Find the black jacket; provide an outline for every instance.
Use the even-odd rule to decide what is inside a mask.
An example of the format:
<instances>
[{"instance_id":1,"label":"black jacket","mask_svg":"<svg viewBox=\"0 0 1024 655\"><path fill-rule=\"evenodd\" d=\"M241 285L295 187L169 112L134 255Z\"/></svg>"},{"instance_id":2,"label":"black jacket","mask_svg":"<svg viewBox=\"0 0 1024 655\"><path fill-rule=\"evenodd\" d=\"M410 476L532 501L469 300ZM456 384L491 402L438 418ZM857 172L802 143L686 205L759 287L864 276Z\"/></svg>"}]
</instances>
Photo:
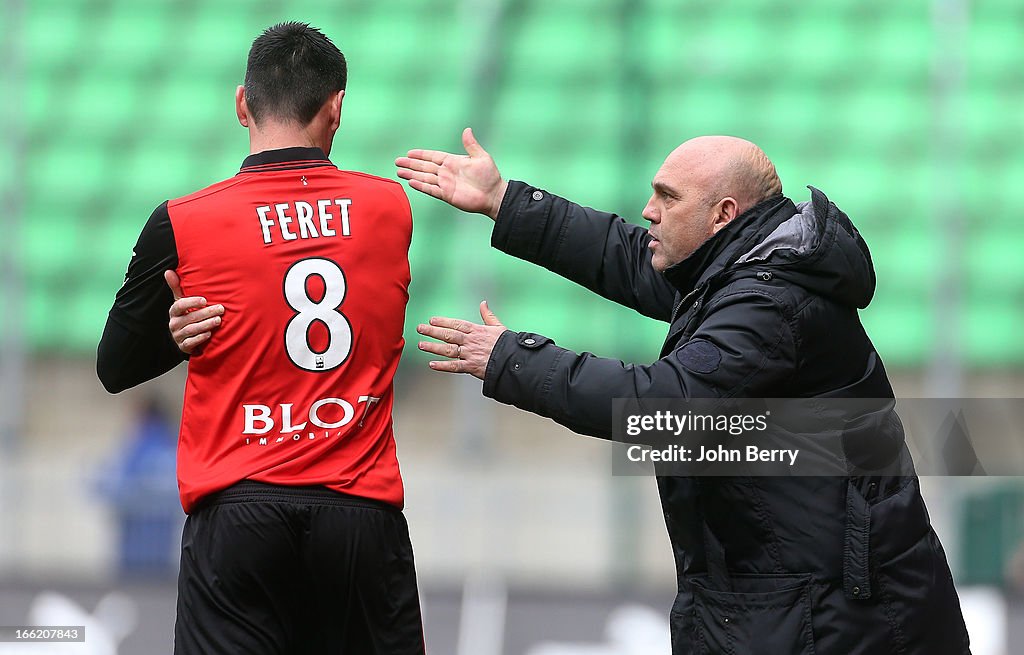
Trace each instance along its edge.
<instances>
[{"instance_id":1,"label":"black jacket","mask_svg":"<svg viewBox=\"0 0 1024 655\"><path fill-rule=\"evenodd\" d=\"M507 332L498 340L487 367L483 390L486 396L553 419L579 433L610 439L614 398L893 398L884 367L859 321L857 310L868 306L876 282L868 249L848 217L815 188L810 202L798 206L782 195L765 201L737 218L685 260L660 274L652 268L647 231L618 217L579 206L519 182L511 182L492 234L492 246L543 266L603 296L671 325L659 360L649 365L634 365L565 350L539 334ZM967 634L945 555L932 529L899 426L899 475L808 477L658 477L658 482L677 567L678 595L671 614L673 653L962 655L969 652Z\"/></svg>"}]
</instances>

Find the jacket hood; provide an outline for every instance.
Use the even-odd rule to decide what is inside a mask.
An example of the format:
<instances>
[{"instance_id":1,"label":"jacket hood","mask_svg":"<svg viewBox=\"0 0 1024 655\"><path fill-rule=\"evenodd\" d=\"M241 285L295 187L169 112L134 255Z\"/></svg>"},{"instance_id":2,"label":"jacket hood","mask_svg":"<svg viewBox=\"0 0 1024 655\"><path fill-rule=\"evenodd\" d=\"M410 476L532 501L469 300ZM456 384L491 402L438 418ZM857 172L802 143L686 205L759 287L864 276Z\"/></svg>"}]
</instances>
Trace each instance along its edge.
<instances>
[{"instance_id":1,"label":"jacket hood","mask_svg":"<svg viewBox=\"0 0 1024 655\"><path fill-rule=\"evenodd\" d=\"M762 202L736 219L686 259L664 271L666 277L685 295L713 278L766 270L811 292L850 306L863 309L868 305L874 293L876 280L870 253L862 237L847 216L818 189L810 186L811 200L797 205L782 195Z\"/></svg>"}]
</instances>

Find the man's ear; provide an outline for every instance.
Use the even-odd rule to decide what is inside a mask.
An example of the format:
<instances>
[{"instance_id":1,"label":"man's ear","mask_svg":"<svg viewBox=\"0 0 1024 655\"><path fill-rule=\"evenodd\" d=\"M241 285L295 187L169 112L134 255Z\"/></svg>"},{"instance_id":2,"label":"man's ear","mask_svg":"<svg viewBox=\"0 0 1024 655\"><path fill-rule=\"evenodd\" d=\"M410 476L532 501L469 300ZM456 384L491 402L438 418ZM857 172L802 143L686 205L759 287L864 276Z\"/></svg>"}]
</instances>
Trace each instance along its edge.
<instances>
[{"instance_id":1,"label":"man's ear","mask_svg":"<svg viewBox=\"0 0 1024 655\"><path fill-rule=\"evenodd\" d=\"M236 87L235 98L235 103L236 115L240 124L246 128L250 127L251 120L245 96L244 86L240 85Z\"/></svg>"},{"instance_id":2,"label":"man's ear","mask_svg":"<svg viewBox=\"0 0 1024 655\"><path fill-rule=\"evenodd\" d=\"M345 92L344 90L340 90L330 98L330 122L331 132L334 133L340 126L342 111L342 105Z\"/></svg>"},{"instance_id":3,"label":"man's ear","mask_svg":"<svg viewBox=\"0 0 1024 655\"><path fill-rule=\"evenodd\" d=\"M716 233L725 227L740 214L738 201L731 197L726 197L717 203L712 229L712 234L718 234Z\"/></svg>"}]
</instances>

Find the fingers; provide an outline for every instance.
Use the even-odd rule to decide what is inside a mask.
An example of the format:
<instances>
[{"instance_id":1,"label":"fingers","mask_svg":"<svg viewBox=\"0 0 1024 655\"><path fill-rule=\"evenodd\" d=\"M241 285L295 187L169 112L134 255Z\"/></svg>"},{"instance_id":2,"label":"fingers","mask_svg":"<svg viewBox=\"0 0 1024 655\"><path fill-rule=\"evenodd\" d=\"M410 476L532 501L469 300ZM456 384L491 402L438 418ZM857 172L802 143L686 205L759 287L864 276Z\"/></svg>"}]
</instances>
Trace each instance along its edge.
<instances>
[{"instance_id":1,"label":"fingers","mask_svg":"<svg viewBox=\"0 0 1024 655\"><path fill-rule=\"evenodd\" d=\"M196 296L177 299L170 307L169 314L171 318L183 316L192 311L206 306L207 302L205 298Z\"/></svg>"},{"instance_id":2,"label":"fingers","mask_svg":"<svg viewBox=\"0 0 1024 655\"><path fill-rule=\"evenodd\" d=\"M467 334L471 333L473 330L473 324L467 321L445 317L432 317L430 320L430 325L445 328L449 328Z\"/></svg>"},{"instance_id":3,"label":"fingers","mask_svg":"<svg viewBox=\"0 0 1024 655\"><path fill-rule=\"evenodd\" d=\"M411 181L414 180L422 182L431 185L438 186L438 177L436 173L432 173L422 172L404 169L399 169L397 172L398 177Z\"/></svg>"},{"instance_id":4,"label":"fingers","mask_svg":"<svg viewBox=\"0 0 1024 655\"><path fill-rule=\"evenodd\" d=\"M429 161L439 165L443 163L446 157L450 156L451 153L441 151L432 150L414 149L407 152L408 159Z\"/></svg>"},{"instance_id":5,"label":"fingers","mask_svg":"<svg viewBox=\"0 0 1024 655\"><path fill-rule=\"evenodd\" d=\"M421 324L416 328L419 333L439 340L445 343L437 343L422 341L418 344L419 350L440 356L453 358L449 361L432 361L428 363L434 370L456 373L466 373L465 363L460 358L460 349L466 336L472 329L472 324L465 321L441 317L433 317L430 321L430 325Z\"/></svg>"},{"instance_id":6,"label":"fingers","mask_svg":"<svg viewBox=\"0 0 1024 655\"><path fill-rule=\"evenodd\" d=\"M193 296L180 299L174 302L169 311L170 316L169 327L172 338L178 346L181 351L187 354L194 354L212 336L212 332L221 325L224 309L223 305L216 305L206 306L206 298Z\"/></svg>"},{"instance_id":7,"label":"fingers","mask_svg":"<svg viewBox=\"0 0 1024 655\"><path fill-rule=\"evenodd\" d=\"M436 163L430 160L416 159L408 157L400 157L395 160L395 165L400 169L410 169L408 170L430 173L436 173L439 167L440 162Z\"/></svg>"},{"instance_id":8,"label":"fingers","mask_svg":"<svg viewBox=\"0 0 1024 655\"><path fill-rule=\"evenodd\" d=\"M418 343L418 348L422 351L437 355L454 359L458 358L460 354L460 346L452 343L439 343L422 341Z\"/></svg>"},{"instance_id":9,"label":"fingers","mask_svg":"<svg viewBox=\"0 0 1024 655\"><path fill-rule=\"evenodd\" d=\"M436 185L423 182L418 180L410 179L409 184L410 187L420 192L442 200L444 200L442 191L440 187Z\"/></svg>"},{"instance_id":10,"label":"fingers","mask_svg":"<svg viewBox=\"0 0 1024 655\"><path fill-rule=\"evenodd\" d=\"M480 303L480 314L485 325L492 326L499 326L504 327L504 325L490 309L486 300L485 300Z\"/></svg>"},{"instance_id":11,"label":"fingers","mask_svg":"<svg viewBox=\"0 0 1024 655\"><path fill-rule=\"evenodd\" d=\"M399 157L394 161L398 169L397 173L398 177L409 181L409 186L420 192L445 201L441 188L438 183L437 173L440 165L449 154L438 151L410 150L409 157Z\"/></svg>"},{"instance_id":12,"label":"fingers","mask_svg":"<svg viewBox=\"0 0 1024 655\"><path fill-rule=\"evenodd\" d=\"M466 366L466 362L462 360L443 360L441 361L430 361L429 365L431 369L444 372L457 373L468 373L469 371Z\"/></svg>"},{"instance_id":13,"label":"fingers","mask_svg":"<svg viewBox=\"0 0 1024 655\"><path fill-rule=\"evenodd\" d=\"M184 295L181 288L180 279L175 270L167 270L164 274L165 280L172 292L174 300L180 300Z\"/></svg>"},{"instance_id":14,"label":"fingers","mask_svg":"<svg viewBox=\"0 0 1024 655\"><path fill-rule=\"evenodd\" d=\"M221 305L210 305L212 306L203 307L194 311L187 311L177 314L171 313L171 323L180 326L205 320L214 317L224 316L224 307ZM171 307L174 312L175 305L184 304L184 301L190 299L183 299Z\"/></svg>"},{"instance_id":15,"label":"fingers","mask_svg":"<svg viewBox=\"0 0 1024 655\"><path fill-rule=\"evenodd\" d=\"M420 324L417 328L417 332L450 344L461 345L464 341L464 335L467 333L448 327L438 327L434 325L430 325ZM431 319L432 323L436 319Z\"/></svg>"},{"instance_id":16,"label":"fingers","mask_svg":"<svg viewBox=\"0 0 1024 655\"><path fill-rule=\"evenodd\" d=\"M483 302L481 306L481 312L489 322L486 326L462 320L444 317L432 317L428 324L417 325L417 332L441 341L441 343L422 341L417 344L421 351L451 359L430 361L429 366L434 370L453 373L466 373L483 380L486 370L487 364L497 340L506 330Z\"/></svg>"},{"instance_id":17,"label":"fingers","mask_svg":"<svg viewBox=\"0 0 1024 655\"><path fill-rule=\"evenodd\" d=\"M187 354L193 354L197 348L205 343L213 334L209 332L205 332L203 333L183 340L179 345L179 349Z\"/></svg>"},{"instance_id":18,"label":"fingers","mask_svg":"<svg viewBox=\"0 0 1024 655\"><path fill-rule=\"evenodd\" d=\"M214 316L205 320L189 323L172 330L172 334L176 341L181 342L187 338L196 336L203 333L210 332L221 324L222 319L218 316Z\"/></svg>"},{"instance_id":19,"label":"fingers","mask_svg":"<svg viewBox=\"0 0 1024 655\"><path fill-rule=\"evenodd\" d=\"M487 153L477 141L473 133L472 128L466 127L462 134L462 143L468 155L472 157L482 157L487 156Z\"/></svg>"}]
</instances>

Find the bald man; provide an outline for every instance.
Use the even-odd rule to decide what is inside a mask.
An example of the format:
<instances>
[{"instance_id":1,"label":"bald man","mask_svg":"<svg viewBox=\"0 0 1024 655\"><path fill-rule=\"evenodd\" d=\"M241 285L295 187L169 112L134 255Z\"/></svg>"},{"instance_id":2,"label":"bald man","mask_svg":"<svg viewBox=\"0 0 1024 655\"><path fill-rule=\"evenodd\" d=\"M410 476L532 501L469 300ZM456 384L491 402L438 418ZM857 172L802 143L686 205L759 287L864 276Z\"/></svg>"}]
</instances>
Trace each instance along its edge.
<instances>
[{"instance_id":1,"label":"bald man","mask_svg":"<svg viewBox=\"0 0 1024 655\"><path fill-rule=\"evenodd\" d=\"M789 398L808 399L893 399L893 393L883 366L856 314L870 302L875 282L869 250L845 214L813 187L810 201L798 205L782 195L782 185L769 158L754 143L731 137L699 137L674 149L654 176L651 196L642 214L651 226L646 230L614 215L588 209L521 182L507 182L468 128L462 135L467 155L417 149L396 160L398 175L416 189L463 210L485 214L493 220L492 246L540 265L603 296L670 325L659 360L644 366L567 351L540 334L507 330L483 302L480 323L438 316L417 330L437 341L421 341L420 349L444 358L429 363L435 371L471 374L483 380L483 395L546 417L584 435L613 438L613 399ZM849 435L865 435L868 455L892 445L890 465L883 473L849 473L850 456L833 475L687 477L659 474L658 483L676 563L678 595L671 612L673 654L961 655L969 652L966 629L943 550L930 525L899 421L888 420L842 431L844 449Z\"/></svg>"}]
</instances>

